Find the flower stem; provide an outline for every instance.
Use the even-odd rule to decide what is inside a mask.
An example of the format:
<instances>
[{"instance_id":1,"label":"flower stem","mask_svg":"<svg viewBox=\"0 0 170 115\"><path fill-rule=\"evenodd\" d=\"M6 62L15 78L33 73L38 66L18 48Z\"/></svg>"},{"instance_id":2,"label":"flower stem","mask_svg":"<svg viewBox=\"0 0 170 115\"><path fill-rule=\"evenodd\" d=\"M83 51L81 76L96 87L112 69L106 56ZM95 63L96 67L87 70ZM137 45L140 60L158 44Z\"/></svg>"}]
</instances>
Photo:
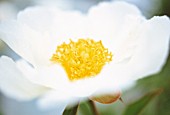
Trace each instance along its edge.
<instances>
[{"instance_id":1,"label":"flower stem","mask_svg":"<svg viewBox=\"0 0 170 115\"><path fill-rule=\"evenodd\" d=\"M94 102L91 100L89 100L89 105L90 103L93 113L93 115L99 115L99 114L96 107Z\"/></svg>"}]
</instances>

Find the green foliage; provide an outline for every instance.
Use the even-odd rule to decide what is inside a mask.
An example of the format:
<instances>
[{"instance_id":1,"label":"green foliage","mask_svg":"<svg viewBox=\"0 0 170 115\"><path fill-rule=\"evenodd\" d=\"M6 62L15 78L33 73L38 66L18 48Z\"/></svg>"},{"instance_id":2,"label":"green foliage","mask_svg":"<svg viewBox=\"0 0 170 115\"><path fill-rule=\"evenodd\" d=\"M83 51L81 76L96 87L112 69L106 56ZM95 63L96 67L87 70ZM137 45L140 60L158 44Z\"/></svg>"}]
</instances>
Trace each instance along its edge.
<instances>
[{"instance_id":1,"label":"green foliage","mask_svg":"<svg viewBox=\"0 0 170 115\"><path fill-rule=\"evenodd\" d=\"M147 115L170 115L170 55L169 57L166 64L165 65L161 72L157 74L141 80L139 80L138 85L138 91L139 89L139 88L144 90L143 91L143 92L147 92L157 88L162 88L164 90L162 94L153 102L150 103L150 106L147 107L147 109L145 109L144 113ZM157 111L154 114L150 111Z\"/></svg>"},{"instance_id":2,"label":"green foliage","mask_svg":"<svg viewBox=\"0 0 170 115\"><path fill-rule=\"evenodd\" d=\"M68 109L64 109L66 110L63 112L63 115L76 115L78 107L78 105L75 105L74 107Z\"/></svg>"},{"instance_id":3,"label":"green foliage","mask_svg":"<svg viewBox=\"0 0 170 115\"><path fill-rule=\"evenodd\" d=\"M158 90L150 92L135 102L127 106L126 111L125 109L124 115L136 115L140 114L143 109L144 109L153 98L160 94L161 91L162 93L162 90Z\"/></svg>"},{"instance_id":4,"label":"green foliage","mask_svg":"<svg viewBox=\"0 0 170 115\"><path fill-rule=\"evenodd\" d=\"M150 101L146 107L142 110L142 114L145 115L170 115L170 55L165 65L160 73L153 75L149 77L147 77L138 81L137 85L133 88L128 91L127 91L125 95L129 94L131 94L131 96L139 94L140 95L145 94L159 88L163 89L163 91L161 95L157 96L157 98L152 101ZM128 98L129 95L127 96L124 97L127 98ZM134 104L133 106L135 106Z\"/></svg>"},{"instance_id":5,"label":"green foliage","mask_svg":"<svg viewBox=\"0 0 170 115\"><path fill-rule=\"evenodd\" d=\"M170 0L162 0L162 13L160 14L165 15L166 15L170 16Z\"/></svg>"},{"instance_id":6,"label":"green foliage","mask_svg":"<svg viewBox=\"0 0 170 115\"><path fill-rule=\"evenodd\" d=\"M94 115L93 112L93 108L90 102L91 101L85 101L87 102L82 102L75 106L71 108L65 110L63 114L64 115Z\"/></svg>"},{"instance_id":7,"label":"green foliage","mask_svg":"<svg viewBox=\"0 0 170 115\"><path fill-rule=\"evenodd\" d=\"M87 102L84 102L80 103L78 111L78 114L76 115L95 115L93 113L93 109L91 104L88 100Z\"/></svg>"}]
</instances>

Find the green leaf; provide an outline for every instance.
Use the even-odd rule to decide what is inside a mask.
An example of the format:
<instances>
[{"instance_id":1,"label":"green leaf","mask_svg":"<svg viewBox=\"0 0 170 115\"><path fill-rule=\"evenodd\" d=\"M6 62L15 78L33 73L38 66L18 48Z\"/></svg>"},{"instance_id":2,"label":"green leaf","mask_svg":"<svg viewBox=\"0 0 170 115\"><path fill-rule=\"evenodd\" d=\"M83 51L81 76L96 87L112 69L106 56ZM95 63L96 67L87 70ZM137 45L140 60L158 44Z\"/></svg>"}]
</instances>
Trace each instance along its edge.
<instances>
[{"instance_id":1,"label":"green leaf","mask_svg":"<svg viewBox=\"0 0 170 115\"><path fill-rule=\"evenodd\" d=\"M63 115L95 115L95 111L96 113L95 109L95 105L89 100L89 101L82 102L75 106L71 108L67 109L63 112Z\"/></svg>"},{"instance_id":2,"label":"green leaf","mask_svg":"<svg viewBox=\"0 0 170 115\"><path fill-rule=\"evenodd\" d=\"M140 114L142 110L143 110L152 99L154 99L154 97L158 96L162 91L162 89L158 89L158 90L150 92L135 102L129 105L128 106L125 111L123 115L136 115Z\"/></svg>"},{"instance_id":3,"label":"green leaf","mask_svg":"<svg viewBox=\"0 0 170 115\"><path fill-rule=\"evenodd\" d=\"M78 108L79 104L77 104L77 105L71 108L67 109L65 109L65 112L64 110L63 115L76 115L77 113Z\"/></svg>"},{"instance_id":4,"label":"green leaf","mask_svg":"<svg viewBox=\"0 0 170 115\"><path fill-rule=\"evenodd\" d=\"M95 115L94 112L93 108L90 101L85 101L87 102L81 102L79 106L78 113L78 115Z\"/></svg>"}]
</instances>

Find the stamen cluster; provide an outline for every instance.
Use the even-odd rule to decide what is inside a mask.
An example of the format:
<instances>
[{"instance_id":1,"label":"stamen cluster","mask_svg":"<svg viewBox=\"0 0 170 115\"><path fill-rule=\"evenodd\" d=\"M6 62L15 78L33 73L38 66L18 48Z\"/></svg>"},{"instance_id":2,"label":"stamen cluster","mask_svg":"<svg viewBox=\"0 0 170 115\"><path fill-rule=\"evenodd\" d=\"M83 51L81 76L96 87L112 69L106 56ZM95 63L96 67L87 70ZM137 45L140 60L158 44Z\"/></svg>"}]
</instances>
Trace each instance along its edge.
<instances>
[{"instance_id":1,"label":"stamen cluster","mask_svg":"<svg viewBox=\"0 0 170 115\"><path fill-rule=\"evenodd\" d=\"M56 53L52 55L51 61L61 64L65 70L68 76L69 80L73 81L76 80L80 79L94 76L100 73L100 72L105 64L111 61L112 61L112 53L108 51L108 49L103 46L102 41L95 42L94 40L90 39L80 39L76 42L75 42L71 40L69 44L64 43L59 46L57 46Z\"/></svg>"}]
</instances>

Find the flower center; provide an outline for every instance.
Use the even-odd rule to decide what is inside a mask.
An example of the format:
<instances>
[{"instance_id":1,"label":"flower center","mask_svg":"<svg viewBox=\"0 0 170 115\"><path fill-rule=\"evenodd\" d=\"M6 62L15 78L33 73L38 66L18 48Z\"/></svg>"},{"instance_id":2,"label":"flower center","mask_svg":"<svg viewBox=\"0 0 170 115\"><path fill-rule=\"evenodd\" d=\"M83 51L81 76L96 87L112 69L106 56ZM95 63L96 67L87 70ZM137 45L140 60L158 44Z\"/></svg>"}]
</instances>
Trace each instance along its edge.
<instances>
[{"instance_id":1,"label":"flower center","mask_svg":"<svg viewBox=\"0 0 170 115\"><path fill-rule=\"evenodd\" d=\"M54 53L50 61L61 64L65 70L68 76L69 80L73 81L94 76L100 73L100 72L105 64L111 61L112 61L112 53L108 51L108 49L103 46L102 41L95 42L94 40L90 39L80 39L76 42L75 42L71 40L69 44L64 43L58 46L57 47L55 54Z\"/></svg>"}]
</instances>

